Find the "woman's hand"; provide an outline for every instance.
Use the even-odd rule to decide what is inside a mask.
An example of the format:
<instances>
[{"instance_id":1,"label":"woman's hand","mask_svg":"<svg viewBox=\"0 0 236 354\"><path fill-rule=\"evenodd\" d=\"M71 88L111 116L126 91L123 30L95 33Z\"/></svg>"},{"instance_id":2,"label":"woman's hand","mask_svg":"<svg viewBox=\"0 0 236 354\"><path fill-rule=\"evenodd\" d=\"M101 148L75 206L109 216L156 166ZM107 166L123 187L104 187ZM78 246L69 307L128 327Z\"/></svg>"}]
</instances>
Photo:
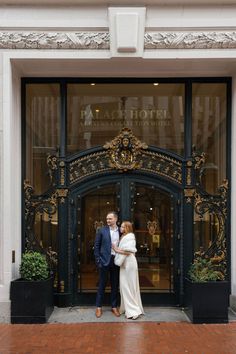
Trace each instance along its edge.
<instances>
[{"instance_id":1,"label":"woman's hand","mask_svg":"<svg viewBox=\"0 0 236 354\"><path fill-rule=\"evenodd\" d=\"M125 251L121 249L118 248L118 246L115 250L115 252L123 255L129 256L131 253L132 252Z\"/></svg>"},{"instance_id":2,"label":"woman's hand","mask_svg":"<svg viewBox=\"0 0 236 354\"><path fill-rule=\"evenodd\" d=\"M112 249L117 253L129 256L132 252L125 251L116 246L116 245L114 242L112 245Z\"/></svg>"},{"instance_id":3,"label":"woman's hand","mask_svg":"<svg viewBox=\"0 0 236 354\"><path fill-rule=\"evenodd\" d=\"M117 243L112 243L112 248L116 253L118 249L118 248L116 244Z\"/></svg>"}]
</instances>

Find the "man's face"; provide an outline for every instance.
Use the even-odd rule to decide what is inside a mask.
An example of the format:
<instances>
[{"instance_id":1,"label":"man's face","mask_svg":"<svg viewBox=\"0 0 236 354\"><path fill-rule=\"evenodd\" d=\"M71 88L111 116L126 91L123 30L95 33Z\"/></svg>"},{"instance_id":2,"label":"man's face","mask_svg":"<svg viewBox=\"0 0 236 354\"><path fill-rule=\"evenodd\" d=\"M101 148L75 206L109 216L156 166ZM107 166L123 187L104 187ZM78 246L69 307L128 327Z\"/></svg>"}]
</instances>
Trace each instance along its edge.
<instances>
[{"instance_id":1,"label":"man's face","mask_svg":"<svg viewBox=\"0 0 236 354\"><path fill-rule=\"evenodd\" d=\"M110 226L115 226L117 221L117 219L115 215L113 214L108 214L106 218L107 222L107 225Z\"/></svg>"}]
</instances>

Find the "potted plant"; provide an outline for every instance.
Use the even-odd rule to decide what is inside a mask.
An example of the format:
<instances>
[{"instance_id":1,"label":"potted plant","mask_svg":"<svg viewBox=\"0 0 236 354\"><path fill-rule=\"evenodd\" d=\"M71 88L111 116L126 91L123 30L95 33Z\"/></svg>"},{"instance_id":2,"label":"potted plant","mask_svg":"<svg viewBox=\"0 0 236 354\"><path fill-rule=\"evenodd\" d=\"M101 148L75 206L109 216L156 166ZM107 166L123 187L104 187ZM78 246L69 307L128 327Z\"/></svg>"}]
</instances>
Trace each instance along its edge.
<instances>
[{"instance_id":1,"label":"potted plant","mask_svg":"<svg viewBox=\"0 0 236 354\"><path fill-rule=\"evenodd\" d=\"M228 306L229 290L228 281L225 280L225 264L223 260L223 257L217 256L209 258L204 255L197 255L191 265L188 274L185 285L186 295L187 302L186 300L187 309L186 307L186 313L193 323L228 323Z\"/></svg>"},{"instance_id":2,"label":"potted plant","mask_svg":"<svg viewBox=\"0 0 236 354\"><path fill-rule=\"evenodd\" d=\"M45 255L35 251L27 251L22 256L22 261L20 265L20 272L21 278L12 281L10 289L11 311L11 323L46 323L53 310L53 281L50 275L48 264Z\"/></svg>"}]
</instances>

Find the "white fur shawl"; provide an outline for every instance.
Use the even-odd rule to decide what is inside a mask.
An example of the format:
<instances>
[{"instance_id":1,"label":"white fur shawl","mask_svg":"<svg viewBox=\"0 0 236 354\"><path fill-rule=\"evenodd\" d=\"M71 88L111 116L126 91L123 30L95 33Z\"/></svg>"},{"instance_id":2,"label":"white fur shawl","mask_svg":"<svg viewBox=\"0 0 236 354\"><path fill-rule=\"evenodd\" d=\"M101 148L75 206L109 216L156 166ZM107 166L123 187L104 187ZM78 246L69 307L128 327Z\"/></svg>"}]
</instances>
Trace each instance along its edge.
<instances>
[{"instance_id":1,"label":"white fur shawl","mask_svg":"<svg viewBox=\"0 0 236 354\"><path fill-rule=\"evenodd\" d=\"M133 233L129 233L127 234L121 238L119 245L119 249L130 252L135 253L137 252L136 245L135 235ZM127 256L122 254L116 253L114 262L117 266L121 266L125 260Z\"/></svg>"}]
</instances>

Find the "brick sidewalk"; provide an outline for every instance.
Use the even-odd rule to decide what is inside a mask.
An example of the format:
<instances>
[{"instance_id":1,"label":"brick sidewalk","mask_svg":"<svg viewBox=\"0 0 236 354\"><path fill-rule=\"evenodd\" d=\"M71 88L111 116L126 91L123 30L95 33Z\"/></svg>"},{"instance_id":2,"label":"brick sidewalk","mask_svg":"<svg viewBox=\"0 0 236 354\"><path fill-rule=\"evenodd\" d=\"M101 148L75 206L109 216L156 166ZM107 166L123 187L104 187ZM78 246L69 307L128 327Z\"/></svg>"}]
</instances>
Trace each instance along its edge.
<instances>
[{"instance_id":1,"label":"brick sidewalk","mask_svg":"<svg viewBox=\"0 0 236 354\"><path fill-rule=\"evenodd\" d=\"M74 354L78 353L85 354L89 353L104 354L153 354L182 354L186 353L191 354L236 354L236 323L203 325L195 325L188 323L174 323L140 322L138 323L95 323L28 325L20 325L0 324L0 354Z\"/></svg>"}]
</instances>

